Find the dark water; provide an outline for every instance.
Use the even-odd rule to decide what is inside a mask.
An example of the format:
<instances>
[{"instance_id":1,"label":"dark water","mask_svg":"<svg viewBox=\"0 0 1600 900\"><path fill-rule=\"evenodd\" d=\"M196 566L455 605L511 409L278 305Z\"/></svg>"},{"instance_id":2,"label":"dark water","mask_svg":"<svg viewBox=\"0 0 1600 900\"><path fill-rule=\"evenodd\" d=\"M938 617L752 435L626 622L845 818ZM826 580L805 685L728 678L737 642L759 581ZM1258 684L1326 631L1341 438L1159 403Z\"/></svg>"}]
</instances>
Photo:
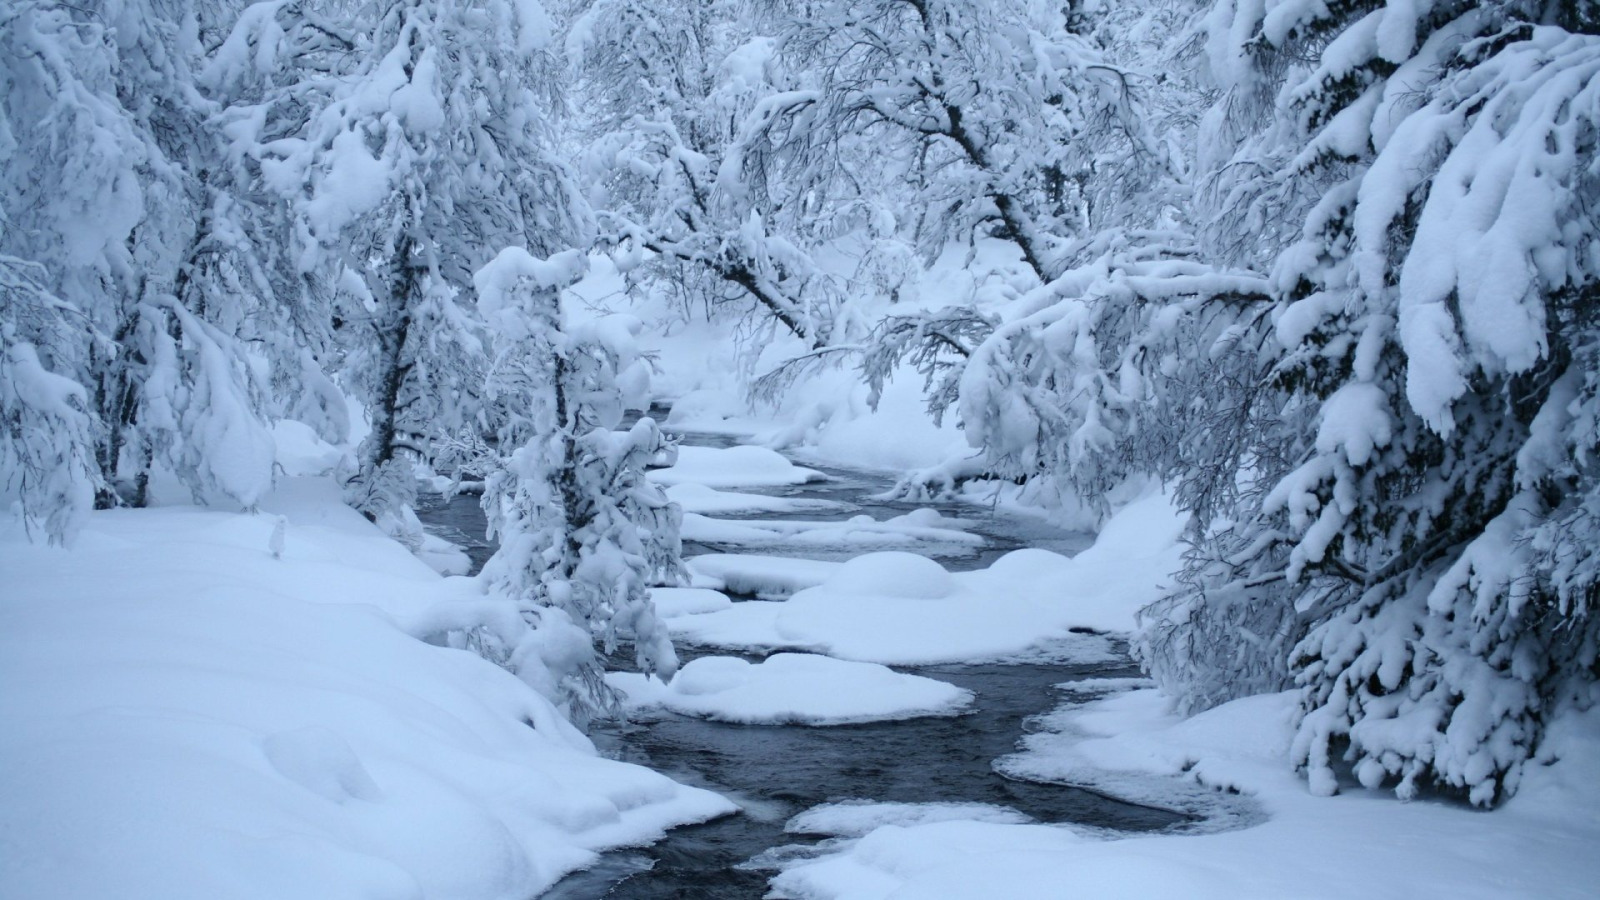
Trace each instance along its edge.
<instances>
[{"instance_id":1,"label":"dark water","mask_svg":"<svg viewBox=\"0 0 1600 900\"><path fill-rule=\"evenodd\" d=\"M598 868L570 876L544 896L561 900L592 898L761 898L776 867L757 857L781 858L804 853L818 838L784 833L784 820L818 804L849 800L982 803L1009 807L1042 822L1069 822L1092 828L1139 831L1168 828L1188 821L1181 813L1128 804L1070 787L1011 780L994 773L991 761L1015 750L1028 716L1054 706L1058 698L1051 685L1076 678L1138 674L1131 667L929 666L907 670L954 683L977 693L976 712L963 716L829 727L727 725L665 714L648 721L605 728L593 737L608 755L653 767L681 781L724 791L747 810L708 824L677 829L656 846L609 854Z\"/></svg>"},{"instance_id":2,"label":"dark water","mask_svg":"<svg viewBox=\"0 0 1600 900\"><path fill-rule=\"evenodd\" d=\"M1012 780L995 773L992 761L1015 750L1031 716L1052 709L1061 698L1053 685L1078 679L1138 675L1127 662L1089 665L952 665L901 669L956 684L977 694L973 712L959 716L828 727L729 725L658 712L643 720L598 725L591 736L606 755L652 767L683 782L717 790L739 803L743 812L701 825L678 828L653 846L605 854L595 867L569 876L543 896L560 900L599 898L756 898L765 894L775 859L807 854L819 838L784 833L785 820L815 805L844 800L983 803L1008 807L1040 821L1119 831L1147 831L1178 827L1191 820L1184 813L1123 802L1072 787ZM843 508L823 515L782 514L746 518L834 521L865 513L881 520L931 504L944 515L968 520L965 529L986 536L984 547L928 548L948 569L974 569L1015 548L1032 545L1071 554L1087 545L1088 537L966 503L925 504L875 499L893 484L888 476L827 468L828 482L755 492L839 501ZM482 538L484 520L475 495L424 504L418 514L432 530L465 546L478 566L494 550ZM684 549L687 557L703 552L737 552L741 548L701 543ZM688 435L686 442L717 447L732 443L717 436ZM792 555L844 559L863 551L817 552L810 549ZM717 650L680 646L684 660ZM754 552L784 554L784 548L763 547Z\"/></svg>"}]
</instances>

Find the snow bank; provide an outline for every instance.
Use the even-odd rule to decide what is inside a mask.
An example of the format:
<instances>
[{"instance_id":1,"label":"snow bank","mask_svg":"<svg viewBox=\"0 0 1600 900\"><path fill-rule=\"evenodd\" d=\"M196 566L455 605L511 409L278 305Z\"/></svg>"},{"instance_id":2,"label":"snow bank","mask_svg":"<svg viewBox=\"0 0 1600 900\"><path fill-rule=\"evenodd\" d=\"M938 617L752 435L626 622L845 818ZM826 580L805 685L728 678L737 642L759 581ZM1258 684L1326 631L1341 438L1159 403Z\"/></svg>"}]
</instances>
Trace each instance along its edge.
<instances>
[{"instance_id":1,"label":"snow bank","mask_svg":"<svg viewBox=\"0 0 1600 900\"><path fill-rule=\"evenodd\" d=\"M1008 807L977 803L902 803L859 801L847 801L816 806L790 819L784 827L787 833L812 834L841 837L861 837L880 827L891 825L904 827L946 821L973 821L1012 824L1023 824L1033 821L1029 816Z\"/></svg>"},{"instance_id":2,"label":"snow bank","mask_svg":"<svg viewBox=\"0 0 1600 900\"><path fill-rule=\"evenodd\" d=\"M1496 900L1507 897L1578 898L1592 896L1600 868L1592 849L1600 833L1600 708L1554 723L1544 766L1531 768L1520 793L1492 815L1440 801L1397 802L1390 794L1354 788L1342 796L1316 799L1284 764L1294 698L1290 693L1242 699L1185 720L1169 715L1156 691L1140 690L1077 706L1056 719L1059 734L1030 736L1028 753L1045 770L1053 759L1070 769L1085 761L1109 770L1188 779L1252 793L1271 816L1260 826L1221 833L1141 836L1106 842L1059 827L972 820L883 826L830 856L792 863L773 882L775 896L821 898L949 897L1245 898L1450 897L1456 900Z\"/></svg>"},{"instance_id":3,"label":"snow bank","mask_svg":"<svg viewBox=\"0 0 1600 900\"><path fill-rule=\"evenodd\" d=\"M28 544L14 529L0 535L0 722L0 835L0 882L7 897L159 898L412 897L530 897L609 847L653 840L667 827L732 811L727 801L636 766L605 760L530 687L471 653L426 644L401 629L443 603L483 602L468 579L442 579L339 502L332 486L289 479L257 516L180 507L95 513L73 552Z\"/></svg>"},{"instance_id":4,"label":"snow bank","mask_svg":"<svg viewBox=\"0 0 1600 900\"><path fill-rule=\"evenodd\" d=\"M794 548L880 547L906 547L931 544L939 545L976 546L984 544L984 537L961 530L962 520L943 517L936 510L923 509L879 522L868 515L858 515L842 521L729 520L688 513L684 517L681 533L684 540L754 546L777 545Z\"/></svg>"},{"instance_id":5,"label":"snow bank","mask_svg":"<svg viewBox=\"0 0 1600 900\"><path fill-rule=\"evenodd\" d=\"M668 498L681 506L685 513L702 514L726 514L826 512L847 508L847 504L834 501L803 498L781 497L718 490L693 482L672 485L664 490Z\"/></svg>"},{"instance_id":6,"label":"snow bank","mask_svg":"<svg viewBox=\"0 0 1600 900\"><path fill-rule=\"evenodd\" d=\"M768 448L742 445L728 448L715 448L690 446L680 447L676 463L670 467L652 470L648 474L649 480L665 486L693 483L714 488L780 486L799 484L825 480L826 476L814 470L796 466L780 454Z\"/></svg>"},{"instance_id":7,"label":"snow bank","mask_svg":"<svg viewBox=\"0 0 1600 900\"><path fill-rule=\"evenodd\" d=\"M1153 494L1129 505L1110 520L1091 548L1072 558L1038 549L1014 550L983 571L951 573L927 558L904 552L870 553L810 574L824 576L783 603L746 603L673 624L673 633L696 643L717 646L807 649L846 659L889 664L924 664L1004 659L1036 655L1048 648L1081 661L1107 657L1104 642L1073 633L1073 629L1123 633L1133 629L1135 611L1156 598L1180 563L1181 519L1163 495ZM739 557L698 557L690 567L704 576L719 575L724 585L743 573ZM773 584L740 585L771 590Z\"/></svg>"},{"instance_id":8,"label":"snow bank","mask_svg":"<svg viewBox=\"0 0 1600 900\"><path fill-rule=\"evenodd\" d=\"M845 661L809 654L781 653L754 664L736 657L704 656L685 665L669 684L634 673L610 673L606 681L624 694L629 708L660 707L682 714L744 724L782 724L831 725L955 714L973 701L972 692L929 678L899 673L879 665Z\"/></svg>"},{"instance_id":9,"label":"snow bank","mask_svg":"<svg viewBox=\"0 0 1600 900\"><path fill-rule=\"evenodd\" d=\"M836 562L751 554L706 554L686 560L686 565L695 586L765 597L782 597L823 582L842 564Z\"/></svg>"},{"instance_id":10,"label":"snow bank","mask_svg":"<svg viewBox=\"0 0 1600 900\"><path fill-rule=\"evenodd\" d=\"M725 595L717 591L703 588L678 588L659 587L649 590L658 617L663 619L707 613L726 609L732 606L732 601Z\"/></svg>"}]
</instances>

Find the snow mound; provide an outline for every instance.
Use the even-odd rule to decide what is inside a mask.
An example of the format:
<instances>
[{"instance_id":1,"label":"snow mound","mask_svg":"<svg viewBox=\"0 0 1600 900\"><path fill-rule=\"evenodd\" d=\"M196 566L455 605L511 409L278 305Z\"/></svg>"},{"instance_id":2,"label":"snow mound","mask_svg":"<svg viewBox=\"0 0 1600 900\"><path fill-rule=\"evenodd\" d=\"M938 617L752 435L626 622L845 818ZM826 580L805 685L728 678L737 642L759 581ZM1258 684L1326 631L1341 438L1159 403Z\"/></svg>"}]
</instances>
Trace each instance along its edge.
<instances>
[{"instance_id":1,"label":"snow mound","mask_svg":"<svg viewBox=\"0 0 1600 900\"><path fill-rule=\"evenodd\" d=\"M733 514L823 512L848 508L848 504L836 501L804 498L782 497L718 490L696 482L685 482L666 487L665 492L669 499L679 504L685 513L726 515Z\"/></svg>"},{"instance_id":2,"label":"snow mound","mask_svg":"<svg viewBox=\"0 0 1600 900\"><path fill-rule=\"evenodd\" d=\"M1029 816L1008 807L978 803L895 803L864 801L847 801L816 806L790 819L784 829L787 833L812 834L841 837L861 837L882 826L889 825L904 827L944 821L971 821L1013 824L1025 824L1033 821Z\"/></svg>"},{"instance_id":3,"label":"snow mound","mask_svg":"<svg viewBox=\"0 0 1600 900\"><path fill-rule=\"evenodd\" d=\"M544 698L509 673L467 652L423 643L399 626L435 608L487 603L471 579L443 579L340 502L335 487L289 479L260 516L174 507L94 513L72 552L31 544L13 526L0 535L0 700L1 892L8 896L202 898L534 896L605 848L653 841L668 827L732 812L729 802L637 766L606 760Z\"/></svg>"},{"instance_id":4,"label":"snow mound","mask_svg":"<svg viewBox=\"0 0 1600 900\"><path fill-rule=\"evenodd\" d=\"M789 596L797 591L820 584L828 578L841 564L836 562L750 554L706 554L688 559L686 565L695 586L769 598Z\"/></svg>"},{"instance_id":5,"label":"snow mound","mask_svg":"<svg viewBox=\"0 0 1600 900\"><path fill-rule=\"evenodd\" d=\"M934 513L934 520L913 514L895 517L881 522L862 514L842 521L729 520L712 518L691 513L685 515L682 526L682 539L702 542L750 545L779 545L789 548L830 548L916 546L931 544L969 547L984 544L984 538L949 526L956 520L940 519L936 511L927 511ZM945 524L924 524L935 520Z\"/></svg>"},{"instance_id":6,"label":"snow mound","mask_svg":"<svg viewBox=\"0 0 1600 900\"><path fill-rule=\"evenodd\" d=\"M688 446L680 448L677 461L672 467L651 470L648 474L650 480L660 485L669 486L692 483L714 488L784 486L826 480L826 476L815 470L796 466L779 453L768 448L744 445L727 448L715 448Z\"/></svg>"},{"instance_id":7,"label":"snow mound","mask_svg":"<svg viewBox=\"0 0 1600 900\"><path fill-rule=\"evenodd\" d=\"M1129 505L1109 521L1093 546L1073 558L1038 549L1015 550L984 570L951 574L930 559L903 552L869 553L827 568L786 568L780 557L698 556L689 566L706 584L766 597L792 596L784 603L742 603L669 626L675 636L707 646L806 649L845 659L896 665L1048 658L1086 662L1112 660L1105 640L1075 632L1127 632L1133 629L1135 611L1158 597L1180 564L1181 518L1163 495L1152 494Z\"/></svg>"},{"instance_id":8,"label":"snow mound","mask_svg":"<svg viewBox=\"0 0 1600 900\"><path fill-rule=\"evenodd\" d=\"M687 663L668 684L634 673L609 673L606 681L624 694L630 708L661 707L677 713L742 724L799 724L821 726L955 714L973 702L972 692L933 679L895 672L883 666L799 653L779 653L754 664L738 657L705 656Z\"/></svg>"},{"instance_id":9,"label":"snow mound","mask_svg":"<svg viewBox=\"0 0 1600 900\"><path fill-rule=\"evenodd\" d=\"M732 601L725 595L717 591L703 588L680 588L659 587L649 590L658 617L665 619L684 616L690 616L727 609L732 606Z\"/></svg>"},{"instance_id":10,"label":"snow mound","mask_svg":"<svg viewBox=\"0 0 1600 900\"><path fill-rule=\"evenodd\" d=\"M960 589L955 578L938 563L925 557L910 553L890 551L863 555L845 562L820 588L831 593L914 599L936 599L950 597Z\"/></svg>"}]
</instances>

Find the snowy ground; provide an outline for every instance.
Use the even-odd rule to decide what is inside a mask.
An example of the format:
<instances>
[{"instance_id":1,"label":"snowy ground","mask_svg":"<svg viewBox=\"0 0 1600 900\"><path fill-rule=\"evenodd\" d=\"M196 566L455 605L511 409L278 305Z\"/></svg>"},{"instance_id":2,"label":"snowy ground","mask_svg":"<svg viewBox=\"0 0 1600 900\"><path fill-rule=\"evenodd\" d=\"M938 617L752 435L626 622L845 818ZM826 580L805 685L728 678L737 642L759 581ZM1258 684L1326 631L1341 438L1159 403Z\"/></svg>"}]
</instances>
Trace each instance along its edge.
<instances>
[{"instance_id":1,"label":"snowy ground","mask_svg":"<svg viewBox=\"0 0 1600 900\"><path fill-rule=\"evenodd\" d=\"M471 580L441 578L342 504L331 483L289 481L259 516L182 507L96 513L72 551L29 544L14 527L0 535L0 722L0 895L10 898L442 898L529 898L607 848L653 840L671 826L732 811L730 802L639 767L606 760L533 689L475 655L419 641L431 609L476 600Z\"/></svg>"}]
</instances>

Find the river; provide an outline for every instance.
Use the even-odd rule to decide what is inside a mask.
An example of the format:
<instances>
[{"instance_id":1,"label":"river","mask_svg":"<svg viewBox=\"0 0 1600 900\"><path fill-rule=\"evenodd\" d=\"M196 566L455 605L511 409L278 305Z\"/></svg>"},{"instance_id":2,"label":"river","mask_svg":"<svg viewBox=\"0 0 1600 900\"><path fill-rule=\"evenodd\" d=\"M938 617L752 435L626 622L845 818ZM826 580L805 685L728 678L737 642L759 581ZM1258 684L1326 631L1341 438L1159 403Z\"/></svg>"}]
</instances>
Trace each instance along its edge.
<instances>
[{"instance_id":1,"label":"river","mask_svg":"<svg viewBox=\"0 0 1600 900\"><path fill-rule=\"evenodd\" d=\"M1085 829L1142 832L1180 827L1191 820L1179 812L1127 803L1068 786L1016 781L993 772L992 761L1014 751L1032 716L1053 709L1060 696L1054 685L1086 678L1137 676L1121 645L1110 641L1116 662L929 666L896 668L960 685L976 693L973 710L958 716L827 727L730 725L659 712L626 723L599 723L590 735L605 755L655 768L681 781L719 791L739 803L743 812L709 823L675 829L653 846L609 852L592 868L570 875L544 895L547 900L592 900L596 898L753 898L762 896L779 860L817 852L818 837L785 833L787 819L817 804L844 801L980 803L1008 807L1039 822L1070 823ZM1061 531L1033 519L967 503L920 504L879 498L892 482L886 474L812 465L830 476L823 482L754 492L832 501L840 505L825 515L741 516L829 521L865 514L881 520L927 504L969 522L965 529L985 536L982 547L939 548L930 553L951 571L980 567L1012 549L1031 545L1070 554L1088 545L1088 535ZM421 504L418 514L430 529L463 545L478 567L494 550L483 538L484 520L477 497L462 495L445 502L436 497ZM841 560L861 551L847 550L785 554L783 548L762 547L756 552ZM733 440L720 434L683 434L685 445L728 446ZM685 557L710 552L740 552L737 547L685 542ZM720 649L678 646L684 662Z\"/></svg>"}]
</instances>

